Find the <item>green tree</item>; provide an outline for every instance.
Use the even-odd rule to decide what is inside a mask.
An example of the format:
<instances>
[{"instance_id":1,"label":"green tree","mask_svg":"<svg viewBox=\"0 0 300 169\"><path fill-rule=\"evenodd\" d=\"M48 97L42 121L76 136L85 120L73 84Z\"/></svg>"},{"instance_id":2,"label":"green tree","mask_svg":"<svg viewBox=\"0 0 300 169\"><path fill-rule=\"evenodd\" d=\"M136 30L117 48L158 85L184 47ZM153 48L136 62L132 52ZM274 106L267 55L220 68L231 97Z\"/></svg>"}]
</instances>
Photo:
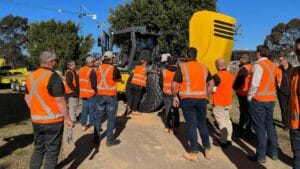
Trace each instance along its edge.
<instances>
[{"instance_id":1,"label":"green tree","mask_svg":"<svg viewBox=\"0 0 300 169\"><path fill-rule=\"evenodd\" d=\"M18 16L17 16L10 15L6 16L0 20L0 57L4 57L8 65L13 66L13 67L18 66L22 63L23 58L23 53L22 51L24 50L25 44L26 39L25 32L28 27L28 20L27 18L23 18Z\"/></svg>"},{"instance_id":2,"label":"green tree","mask_svg":"<svg viewBox=\"0 0 300 169\"><path fill-rule=\"evenodd\" d=\"M68 21L64 23L60 21L56 21L52 19L53 20L32 23L29 28L27 32L27 36L28 40L26 44L27 49L30 54L29 60L34 66L38 66L39 63L38 58L41 52L46 50L50 51L54 51L57 55L60 61L58 66L60 70L65 70L67 61L70 60L75 60L81 64L83 60L90 51L94 42L91 34L84 37L82 36L78 36L79 26L72 22L73 21Z\"/></svg>"},{"instance_id":3,"label":"green tree","mask_svg":"<svg viewBox=\"0 0 300 169\"><path fill-rule=\"evenodd\" d=\"M163 35L159 38L159 42L160 48L162 52L168 52L175 49L182 51L188 47L188 34L189 20L194 12L203 9L214 11L216 10L216 0L132 0L132 1L123 3L113 10L110 10L110 15L108 19L111 24L111 30L119 30L131 26L138 26L145 25L150 26L157 27L161 30Z\"/></svg>"},{"instance_id":4,"label":"green tree","mask_svg":"<svg viewBox=\"0 0 300 169\"><path fill-rule=\"evenodd\" d=\"M296 19L291 19L287 24L283 23L280 23L273 27L271 31L271 34L267 35L265 39L264 44L268 45L272 51L272 58L276 58L279 54L285 54L289 55L293 50L294 41L298 38L300 37L300 19L298 18L294 18Z\"/></svg>"}]
</instances>

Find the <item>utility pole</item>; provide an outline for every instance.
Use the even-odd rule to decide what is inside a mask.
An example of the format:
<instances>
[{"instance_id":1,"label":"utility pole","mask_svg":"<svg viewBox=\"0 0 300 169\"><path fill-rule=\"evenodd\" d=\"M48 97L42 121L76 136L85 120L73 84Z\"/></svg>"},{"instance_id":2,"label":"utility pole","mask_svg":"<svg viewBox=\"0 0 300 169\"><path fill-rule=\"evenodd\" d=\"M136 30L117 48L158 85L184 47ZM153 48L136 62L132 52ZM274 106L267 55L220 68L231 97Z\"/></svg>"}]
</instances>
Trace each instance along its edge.
<instances>
[{"instance_id":1,"label":"utility pole","mask_svg":"<svg viewBox=\"0 0 300 169\"><path fill-rule=\"evenodd\" d=\"M80 33L83 37L84 32L83 31L83 23L84 25L83 21L83 17L87 16L88 17L89 17L93 20L97 20L97 16L98 15L94 14L87 9L84 5L80 5L80 12L78 16L80 19Z\"/></svg>"}]
</instances>

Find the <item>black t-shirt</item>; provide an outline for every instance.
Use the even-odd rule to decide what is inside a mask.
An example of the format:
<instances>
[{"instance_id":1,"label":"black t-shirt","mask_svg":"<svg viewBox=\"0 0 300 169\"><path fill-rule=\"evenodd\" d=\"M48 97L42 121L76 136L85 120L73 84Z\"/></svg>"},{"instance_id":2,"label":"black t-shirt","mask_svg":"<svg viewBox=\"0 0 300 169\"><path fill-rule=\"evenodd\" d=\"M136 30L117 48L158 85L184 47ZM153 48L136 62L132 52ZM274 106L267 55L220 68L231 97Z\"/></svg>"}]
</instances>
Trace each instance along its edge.
<instances>
[{"instance_id":1,"label":"black t-shirt","mask_svg":"<svg viewBox=\"0 0 300 169\"><path fill-rule=\"evenodd\" d=\"M180 68L179 65L175 73L173 81L177 82L178 83L182 83L183 79L182 78L182 73ZM208 71L207 78L206 77L206 82L210 81L211 79L212 81L212 77L210 71Z\"/></svg>"},{"instance_id":2,"label":"black t-shirt","mask_svg":"<svg viewBox=\"0 0 300 169\"><path fill-rule=\"evenodd\" d=\"M248 73L247 69L243 67L243 68L240 69L235 80L233 84L233 89L236 90L238 89L243 85L248 74Z\"/></svg>"},{"instance_id":3,"label":"black t-shirt","mask_svg":"<svg viewBox=\"0 0 300 169\"><path fill-rule=\"evenodd\" d=\"M49 79L48 85L47 86L48 92L51 96L56 97L63 97L65 93L65 89L62 81L58 74L54 71L48 68L41 67L42 69L46 69L52 71L53 73ZM26 86L26 94L29 94L29 92Z\"/></svg>"},{"instance_id":4,"label":"black t-shirt","mask_svg":"<svg viewBox=\"0 0 300 169\"><path fill-rule=\"evenodd\" d=\"M69 70L66 74L66 82L69 87L73 92L69 94L68 95L68 96L77 97L79 96L79 78L75 71L70 69ZM76 83L74 87L73 80L73 78L75 78L75 83ZM73 76L74 74L75 76L75 77Z\"/></svg>"},{"instance_id":5,"label":"black t-shirt","mask_svg":"<svg viewBox=\"0 0 300 169\"><path fill-rule=\"evenodd\" d=\"M117 69L114 65L113 76L113 80L116 81L120 80L121 78L121 74L119 70L120 69Z\"/></svg>"}]
</instances>

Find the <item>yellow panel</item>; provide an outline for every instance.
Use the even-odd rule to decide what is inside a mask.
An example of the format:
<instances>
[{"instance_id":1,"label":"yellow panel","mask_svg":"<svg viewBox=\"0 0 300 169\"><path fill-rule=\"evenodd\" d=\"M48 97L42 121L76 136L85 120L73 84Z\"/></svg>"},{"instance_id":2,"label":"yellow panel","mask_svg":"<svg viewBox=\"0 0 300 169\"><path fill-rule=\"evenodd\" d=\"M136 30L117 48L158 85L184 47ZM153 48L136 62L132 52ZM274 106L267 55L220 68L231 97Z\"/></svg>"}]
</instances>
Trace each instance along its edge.
<instances>
[{"instance_id":1,"label":"yellow panel","mask_svg":"<svg viewBox=\"0 0 300 169\"><path fill-rule=\"evenodd\" d=\"M126 84L128 79L130 75L129 73L122 73L121 75L122 77L122 81L123 79L124 83L119 83L117 84L117 88L118 92L125 92L126 90Z\"/></svg>"},{"instance_id":2,"label":"yellow panel","mask_svg":"<svg viewBox=\"0 0 300 169\"><path fill-rule=\"evenodd\" d=\"M190 21L189 30L190 43L190 47L194 47L198 50L197 60L203 63L208 67L212 74L215 74L217 71L214 63L216 59L221 57L225 58L227 65L229 62L231 57L234 40L235 26L236 19L226 15L220 13L208 11L204 11L206 10L194 13Z\"/></svg>"}]
</instances>

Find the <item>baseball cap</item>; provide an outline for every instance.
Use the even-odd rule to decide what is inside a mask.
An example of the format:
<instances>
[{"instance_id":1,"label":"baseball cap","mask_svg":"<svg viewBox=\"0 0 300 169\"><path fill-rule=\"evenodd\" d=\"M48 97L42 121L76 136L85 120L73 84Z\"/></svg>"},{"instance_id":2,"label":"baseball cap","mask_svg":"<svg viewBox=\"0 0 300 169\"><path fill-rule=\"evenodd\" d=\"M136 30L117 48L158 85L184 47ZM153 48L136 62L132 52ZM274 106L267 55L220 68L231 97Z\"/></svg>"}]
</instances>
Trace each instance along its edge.
<instances>
[{"instance_id":1,"label":"baseball cap","mask_svg":"<svg viewBox=\"0 0 300 169\"><path fill-rule=\"evenodd\" d=\"M85 61L86 63L90 63L94 62L94 58L91 56L87 56L89 57L86 57Z\"/></svg>"},{"instance_id":2,"label":"baseball cap","mask_svg":"<svg viewBox=\"0 0 300 169\"><path fill-rule=\"evenodd\" d=\"M106 59L112 58L116 57L115 56L112 51L106 51L105 53L104 51L103 58L105 59L108 58Z\"/></svg>"}]
</instances>

